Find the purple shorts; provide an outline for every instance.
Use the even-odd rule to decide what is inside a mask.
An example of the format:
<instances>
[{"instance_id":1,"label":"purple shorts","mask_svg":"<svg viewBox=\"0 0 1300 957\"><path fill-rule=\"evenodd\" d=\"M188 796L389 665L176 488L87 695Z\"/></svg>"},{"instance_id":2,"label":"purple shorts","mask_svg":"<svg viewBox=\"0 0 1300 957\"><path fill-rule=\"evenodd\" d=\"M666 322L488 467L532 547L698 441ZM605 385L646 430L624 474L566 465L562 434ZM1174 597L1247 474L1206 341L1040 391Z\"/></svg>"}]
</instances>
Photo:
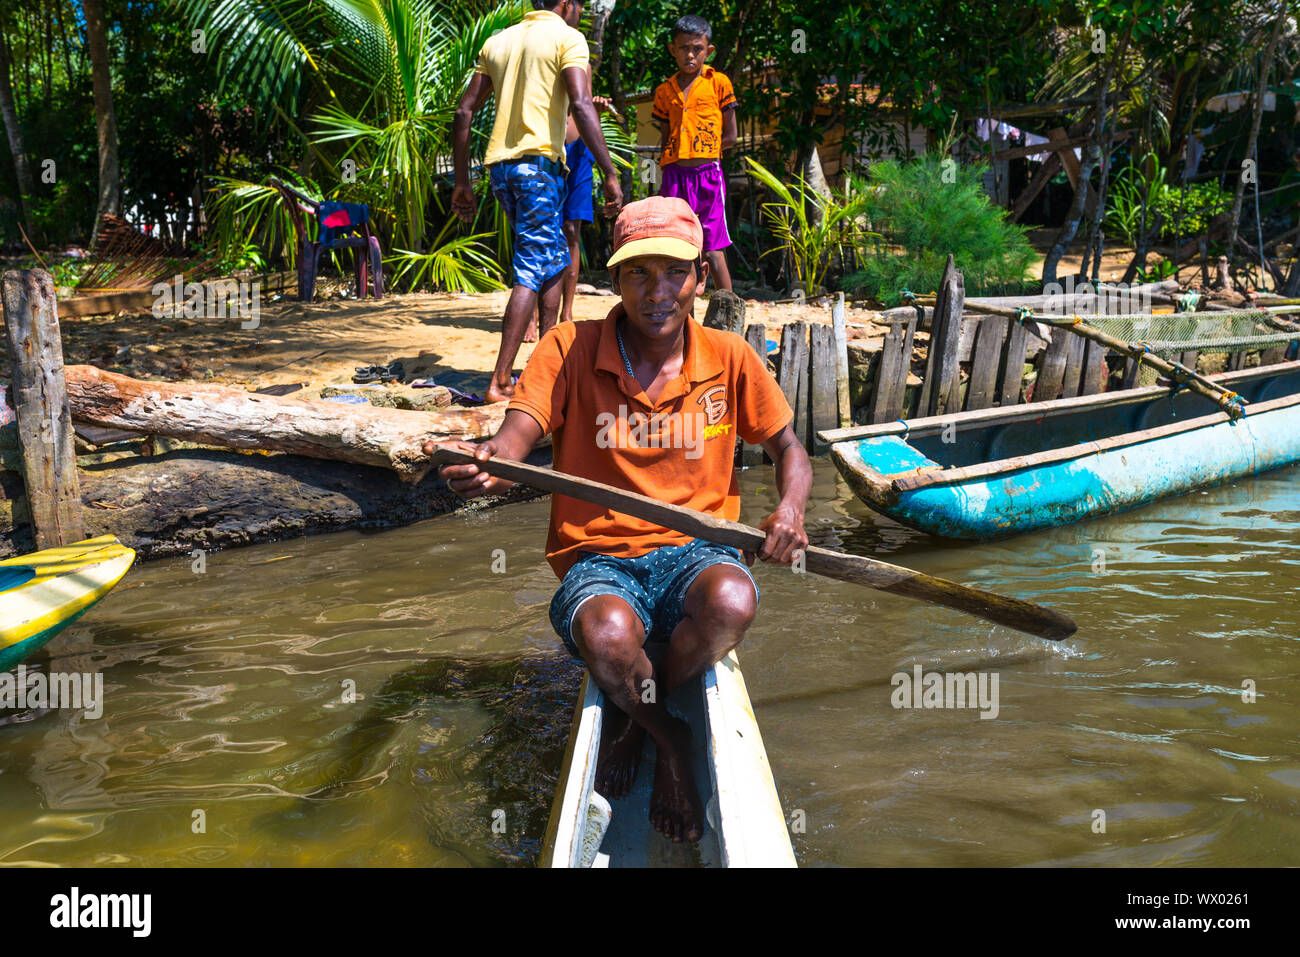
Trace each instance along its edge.
<instances>
[{"instance_id":1,"label":"purple shorts","mask_svg":"<svg viewBox=\"0 0 1300 957\"><path fill-rule=\"evenodd\" d=\"M662 171L661 195L679 197L685 200L699 218L703 232L703 249L707 251L721 249L732 244L728 231L725 214L725 175L719 162L713 161L696 167L684 167L677 163L666 165Z\"/></svg>"}]
</instances>

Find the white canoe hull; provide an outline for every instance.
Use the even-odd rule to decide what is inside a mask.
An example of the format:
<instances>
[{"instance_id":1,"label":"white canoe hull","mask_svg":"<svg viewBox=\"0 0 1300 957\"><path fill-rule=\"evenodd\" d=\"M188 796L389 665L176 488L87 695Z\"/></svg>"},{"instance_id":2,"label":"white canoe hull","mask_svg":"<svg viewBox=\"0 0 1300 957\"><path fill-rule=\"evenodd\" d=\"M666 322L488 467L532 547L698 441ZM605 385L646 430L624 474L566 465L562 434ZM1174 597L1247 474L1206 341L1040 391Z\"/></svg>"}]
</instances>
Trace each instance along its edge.
<instances>
[{"instance_id":1,"label":"white canoe hull","mask_svg":"<svg viewBox=\"0 0 1300 957\"><path fill-rule=\"evenodd\" d=\"M787 824L737 659L733 652L694 682L676 691L668 706L690 723L694 742L694 770L709 819L699 845L674 844L652 828L648 816L654 766L654 746L648 739L635 782L625 797L608 802L612 813L592 866L649 866L796 867ZM589 823L605 701L596 684L584 676L541 864L548 867L584 867L584 843L590 845L600 829Z\"/></svg>"}]
</instances>

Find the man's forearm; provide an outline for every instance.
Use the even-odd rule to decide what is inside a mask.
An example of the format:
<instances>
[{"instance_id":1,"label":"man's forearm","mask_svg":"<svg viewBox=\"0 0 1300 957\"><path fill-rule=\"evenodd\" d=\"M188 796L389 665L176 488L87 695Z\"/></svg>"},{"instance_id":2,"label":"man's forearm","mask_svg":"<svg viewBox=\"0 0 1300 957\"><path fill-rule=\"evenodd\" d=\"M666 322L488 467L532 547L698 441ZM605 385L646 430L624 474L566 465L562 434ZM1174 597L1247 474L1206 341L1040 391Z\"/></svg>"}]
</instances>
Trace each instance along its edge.
<instances>
[{"instance_id":1,"label":"man's forearm","mask_svg":"<svg viewBox=\"0 0 1300 957\"><path fill-rule=\"evenodd\" d=\"M507 411L503 424L490 441L494 443L497 456L514 461L521 461L526 458L542 435L541 428L529 414L516 409Z\"/></svg>"},{"instance_id":2,"label":"man's forearm","mask_svg":"<svg viewBox=\"0 0 1300 957\"><path fill-rule=\"evenodd\" d=\"M729 110L724 114L720 151L724 152L735 147L738 140L738 123L737 123L734 110Z\"/></svg>"},{"instance_id":3,"label":"man's forearm","mask_svg":"<svg viewBox=\"0 0 1300 957\"><path fill-rule=\"evenodd\" d=\"M472 111L462 106L456 110L453 125L453 148L454 184L458 186L470 186L468 165L469 149L469 137L472 115Z\"/></svg>"},{"instance_id":4,"label":"man's forearm","mask_svg":"<svg viewBox=\"0 0 1300 957\"><path fill-rule=\"evenodd\" d=\"M780 506L791 509L802 519L806 510L806 505L811 491L812 469L806 452L797 443L789 443L781 448L778 460L774 463L778 491L780 495Z\"/></svg>"}]
</instances>

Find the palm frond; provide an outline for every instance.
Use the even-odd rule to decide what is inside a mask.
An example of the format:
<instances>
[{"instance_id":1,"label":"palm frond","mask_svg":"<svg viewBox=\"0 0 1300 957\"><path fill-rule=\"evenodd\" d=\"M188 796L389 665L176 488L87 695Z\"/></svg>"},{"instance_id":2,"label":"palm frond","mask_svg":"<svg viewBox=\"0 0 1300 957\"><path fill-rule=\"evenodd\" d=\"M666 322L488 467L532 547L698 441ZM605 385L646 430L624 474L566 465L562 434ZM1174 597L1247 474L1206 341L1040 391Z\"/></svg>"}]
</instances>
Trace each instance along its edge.
<instances>
[{"instance_id":1,"label":"palm frond","mask_svg":"<svg viewBox=\"0 0 1300 957\"><path fill-rule=\"evenodd\" d=\"M449 240L430 252L423 253L402 249L394 250L399 255L384 260L397 266L394 275L395 280L408 280L411 288L431 287L463 292L484 292L505 289L501 270L490 250L479 241L489 237L491 233L479 233Z\"/></svg>"}]
</instances>

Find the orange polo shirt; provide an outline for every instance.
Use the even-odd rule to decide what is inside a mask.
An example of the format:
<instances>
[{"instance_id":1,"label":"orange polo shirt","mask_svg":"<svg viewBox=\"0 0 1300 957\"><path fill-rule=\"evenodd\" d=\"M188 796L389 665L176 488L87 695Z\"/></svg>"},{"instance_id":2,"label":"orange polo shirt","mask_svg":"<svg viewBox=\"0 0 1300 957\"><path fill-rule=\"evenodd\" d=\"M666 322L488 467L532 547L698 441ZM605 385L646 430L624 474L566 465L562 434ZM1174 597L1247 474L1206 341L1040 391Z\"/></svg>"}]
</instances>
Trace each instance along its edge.
<instances>
[{"instance_id":1,"label":"orange polo shirt","mask_svg":"<svg viewBox=\"0 0 1300 957\"><path fill-rule=\"evenodd\" d=\"M704 328L692 318L686 324L682 372L652 404L638 382L626 372L616 339L616 322L624 313L620 302L603 321L560 322L540 340L521 376L508 409L526 412L552 437L554 468L732 521L740 516L740 497L734 465L735 436L757 445L770 439L793 420L793 412L762 358L737 334ZM546 556L561 580L583 550L627 558L643 555L656 548L687 544L690 536L570 497L554 494Z\"/></svg>"},{"instance_id":2,"label":"orange polo shirt","mask_svg":"<svg viewBox=\"0 0 1300 957\"><path fill-rule=\"evenodd\" d=\"M656 88L651 116L656 120L668 123L669 130L661 161L662 167L674 163L680 159L721 158L722 112L738 107L731 80L706 64L684 94L678 84L676 74Z\"/></svg>"}]
</instances>

